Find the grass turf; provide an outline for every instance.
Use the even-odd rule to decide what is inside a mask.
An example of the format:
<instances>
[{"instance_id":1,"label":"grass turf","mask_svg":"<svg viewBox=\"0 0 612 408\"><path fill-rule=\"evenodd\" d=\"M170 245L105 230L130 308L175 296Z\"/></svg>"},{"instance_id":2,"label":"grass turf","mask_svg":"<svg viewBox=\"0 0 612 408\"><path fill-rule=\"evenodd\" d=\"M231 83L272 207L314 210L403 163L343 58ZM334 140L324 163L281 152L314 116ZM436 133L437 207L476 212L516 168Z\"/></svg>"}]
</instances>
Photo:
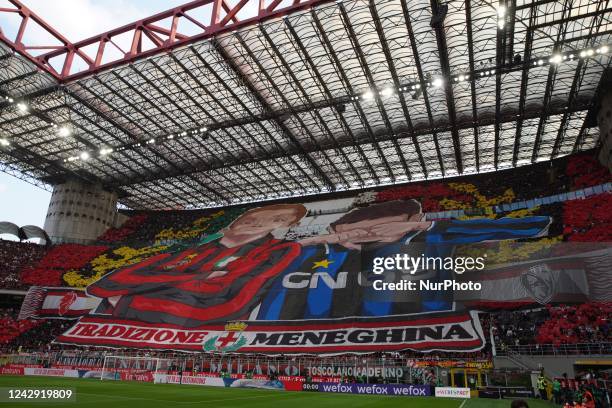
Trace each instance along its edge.
<instances>
[{"instance_id":1,"label":"grass turf","mask_svg":"<svg viewBox=\"0 0 612 408\"><path fill-rule=\"evenodd\" d=\"M76 403L60 402L32 402L0 403L0 407L51 407L126 408L165 408L174 406L189 407L208 406L212 407L249 408L286 407L295 408L335 408L343 406L353 408L377 407L386 408L398 407L467 408L505 408L510 406L510 400L471 399L465 400L427 397L394 397L302 392L293 392L241 389L229 389L217 387L159 384L133 382L105 381L90 379L77 379L46 377L0 376L0 387L41 388L72 388L76 390L77 399ZM553 408L552 404L543 401L529 400L529 408Z\"/></svg>"}]
</instances>

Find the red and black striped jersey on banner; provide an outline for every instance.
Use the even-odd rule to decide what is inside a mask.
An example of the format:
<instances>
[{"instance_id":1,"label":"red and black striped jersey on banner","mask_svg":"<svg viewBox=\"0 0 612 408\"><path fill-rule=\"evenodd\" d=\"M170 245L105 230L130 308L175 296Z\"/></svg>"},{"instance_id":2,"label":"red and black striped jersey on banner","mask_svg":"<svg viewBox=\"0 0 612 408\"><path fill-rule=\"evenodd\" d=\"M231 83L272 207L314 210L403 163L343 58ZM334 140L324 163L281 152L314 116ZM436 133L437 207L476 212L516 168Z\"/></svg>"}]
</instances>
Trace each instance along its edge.
<instances>
[{"instance_id":1,"label":"red and black striped jersey on banner","mask_svg":"<svg viewBox=\"0 0 612 408\"><path fill-rule=\"evenodd\" d=\"M194 327L207 323L245 318L253 307L258 303L275 276L282 272L300 253L299 243L282 241L268 236L244 245L229 248L221 244L218 240L177 253L165 253L154 256L140 263L114 271L88 287L87 291L91 295L107 299L106 308L109 313L118 318L136 319L143 322L176 324L187 327Z\"/></svg>"}]
</instances>

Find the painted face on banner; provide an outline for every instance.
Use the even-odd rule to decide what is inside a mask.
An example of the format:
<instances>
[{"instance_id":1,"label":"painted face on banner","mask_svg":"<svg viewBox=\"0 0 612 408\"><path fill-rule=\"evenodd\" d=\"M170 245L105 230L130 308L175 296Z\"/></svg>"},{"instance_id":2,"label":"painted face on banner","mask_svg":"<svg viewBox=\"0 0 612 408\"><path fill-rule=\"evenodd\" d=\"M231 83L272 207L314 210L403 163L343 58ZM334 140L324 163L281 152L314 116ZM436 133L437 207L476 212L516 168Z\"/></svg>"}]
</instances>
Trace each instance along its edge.
<instances>
[{"instance_id":1,"label":"painted face on banner","mask_svg":"<svg viewBox=\"0 0 612 408\"><path fill-rule=\"evenodd\" d=\"M276 209L252 211L243 215L234 221L229 228L235 233L240 234L258 234L270 232L280 228L287 228L295 222L297 217L295 210L288 208Z\"/></svg>"},{"instance_id":2,"label":"painted face on banner","mask_svg":"<svg viewBox=\"0 0 612 408\"><path fill-rule=\"evenodd\" d=\"M343 241L355 244L360 244L376 242L386 243L391 242L395 242L401 239L406 233L406 229L404 225L400 225L400 223L405 223L409 221L419 221L422 217L421 213L411 217L404 215L390 216L373 219L365 220L353 223L345 224L340 224L335 226L335 232L339 234L345 234L350 237L352 232L361 230L366 232L362 235L353 237Z\"/></svg>"}]
</instances>

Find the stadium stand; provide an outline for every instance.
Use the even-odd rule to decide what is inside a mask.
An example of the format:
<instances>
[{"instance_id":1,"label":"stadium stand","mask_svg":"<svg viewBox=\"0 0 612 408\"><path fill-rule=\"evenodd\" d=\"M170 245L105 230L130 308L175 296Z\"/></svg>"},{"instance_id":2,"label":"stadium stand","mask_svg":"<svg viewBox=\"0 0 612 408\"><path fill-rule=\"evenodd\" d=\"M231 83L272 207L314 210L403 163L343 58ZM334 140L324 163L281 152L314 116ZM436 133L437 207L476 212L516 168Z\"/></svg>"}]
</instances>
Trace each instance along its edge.
<instances>
[{"instance_id":1,"label":"stadium stand","mask_svg":"<svg viewBox=\"0 0 612 408\"><path fill-rule=\"evenodd\" d=\"M196 240L201 236L216 232L229 224L238 215L244 211L243 207L223 210L124 212L131 216L119 228L107 230L98 240L99 245L60 244L48 249L39 245L1 241L0 247L3 263L8 266L2 288L37 286L71 286L82 287L113 270L139 261L157 253L160 249L152 243L172 245ZM493 205L537 198L610 182L610 175L590 155L584 154L555 161L554 166L538 165L509 172L502 185L482 175L456 179L449 183L436 182L384 189L360 201L361 205L368 201L384 202L399 199L416 198L421 200L425 211L434 212L442 210L471 209L485 209ZM528 345L608 342L612 340L608 327L611 315L609 304L549 307L531 311L504 311L480 317L485 329L492 318L495 346L502 349L511 346ZM539 206L528 210L530 214L551 216L554 222L549 228L549 235L558 236L564 241L591 242L612 240L612 193L601 193L587 198L570 200L559 203ZM489 358L490 350L466 355ZM552 182L528 184L524 180L540 180L545 178ZM559 316L561 310L568 316L565 320ZM495 217L506 216L511 213L499 213ZM586 169L589 173L581 173L576 169ZM307 228L301 237L309 236ZM33 337L26 334L20 338L27 339ZM21 277L21 281L16 281L17 272ZM477 218L483 215L474 215L469 218Z\"/></svg>"},{"instance_id":2,"label":"stadium stand","mask_svg":"<svg viewBox=\"0 0 612 408\"><path fill-rule=\"evenodd\" d=\"M610 331L610 323L612 319L612 309L609 304L586 303L575 306L569 305L550 306L532 311L499 312L493 315L494 323L493 334L497 345L502 349L509 345L522 345L551 344L557 346L564 344L596 344L610 342L612 338Z\"/></svg>"},{"instance_id":3,"label":"stadium stand","mask_svg":"<svg viewBox=\"0 0 612 408\"><path fill-rule=\"evenodd\" d=\"M62 277L67 271L81 268L95 257L106 250L107 246L96 246L73 244L60 244L50 249L39 262L29 265L21 270L21 278L22 282L28 285L53 286L62 284Z\"/></svg>"},{"instance_id":4,"label":"stadium stand","mask_svg":"<svg viewBox=\"0 0 612 408\"><path fill-rule=\"evenodd\" d=\"M52 340L70 327L71 323L66 321L49 319L47 320L17 320L14 314L7 323L8 331L13 336L7 337L1 348L4 353L34 352L47 351L52 349Z\"/></svg>"},{"instance_id":5,"label":"stadium stand","mask_svg":"<svg viewBox=\"0 0 612 408\"><path fill-rule=\"evenodd\" d=\"M28 283L23 280L21 276L21 271L30 266L37 263L47 252L48 248L45 246L32 243L11 241L4 240L0 239L0 288L5 289L13 289L27 287Z\"/></svg>"},{"instance_id":6,"label":"stadium stand","mask_svg":"<svg viewBox=\"0 0 612 408\"><path fill-rule=\"evenodd\" d=\"M63 377L38 386L70 385L82 378L101 379L76 388L83 403L101 407L97 397L119 398L118 406L192 403L226 406L328 406L318 393L418 396L406 405L504 408L508 397L519 407L567 406L609 408L612 391L612 172L612 35L608 2L497 1L299 0L196 0L74 44L19 0L8 0L0 12L0 170L52 192L44 228L0 222L0 231L22 241L0 241L0 395L17 375L25 386L37 384L35 376ZM168 401L169 389L152 384L207 385L229 392L227 400L210 391L185 402L187 392ZM150 383L150 396L129 395L129 384L108 393L117 380ZM277 390L310 392L310 399L272 400ZM237 388L265 389L260 395L233 396ZM37 238L44 246L25 241Z\"/></svg>"},{"instance_id":7,"label":"stadium stand","mask_svg":"<svg viewBox=\"0 0 612 408\"><path fill-rule=\"evenodd\" d=\"M546 309L549 315L542 325L538 325L536 341L542 344L551 344L556 345L563 344L586 343L598 343L609 342L612 338L610 331L610 322L612 322L612 309L609 304L595 304L586 303L575 306L563 305L554 307L550 306Z\"/></svg>"},{"instance_id":8,"label":"stadium stand","mask_svg":"<svg viewBox=\"0 0 612 408\"><path fill-rule=\"evenodd\" d=\"M23 334L40 325L43 322L36 320L17 320L17 311L12 309L3 309L0 319L0 348L3 352L16 351L16 348L12 349L11 344L16 343L18 347L23 345L23 341L18 338ZM45 347L48 345L43 343L37 346ZM31 334L39 331L33 331Z\"/></svg>"},{"instance_id":9,"label":"stadium stand","mask_svg":"<svg viewBox=\"0 0 612 408\"><path fill-rule=\"evenodd\" d=\"M123 241L128 237L139 231L143 231L146 227L146 223L148 216L147 214L141 214L139 215L135 215L131 217L127 220L118 228L111 228L106 231L103 235L98 238L98 241L110 244Z\"/></svg>"},{"instance_id":10,"label":"stadium stand","mask_svg":"<svg viewBox=\"0 0 612 408\"><path fill-rule=\"evenodd\" d=\"M148 246L154 243L167 243L171 245L179 241L188 242L208 233L218 231L246 209L230 208L222 210L207 210L124 212L129 218L121 227L107 230L98 240L100 245L94 246L62 245L54 247L40 263L22 271L22 281L30 285L58 285L81 286L87 281L76 277L89 275L99 277L111 270L141 258L156 251ZM432 213L443 210L473 210L472 218L477 218L495 205L533 199L568 192L580 188L602 185L611 181L609 173L588 153L555 161L553 166L542 164L505 172L511 177L502 177L505 183L496 183L484 175L457 178L452 182L434 182L382 189L370 197L370 201L382 202L399 199L415 198L422 201L423 211ZM553 224L550 229L562 236L564 241L611 241L612 210L609 197L611 193L602 193L583 199L575 199L556 204L543 205L530 210L531 214L552 216ZM302 238L320 229L311 225L293 233ZM588 176L575 174L576 168L583 168L589 171ZM551 182L530 184L529 180L544 180ZM496 215L500 217L513 212L507 212ZM366 203L362 198L360 206ZM527 210L514 215L525 214Z\"/></svg>"}]
</instances>

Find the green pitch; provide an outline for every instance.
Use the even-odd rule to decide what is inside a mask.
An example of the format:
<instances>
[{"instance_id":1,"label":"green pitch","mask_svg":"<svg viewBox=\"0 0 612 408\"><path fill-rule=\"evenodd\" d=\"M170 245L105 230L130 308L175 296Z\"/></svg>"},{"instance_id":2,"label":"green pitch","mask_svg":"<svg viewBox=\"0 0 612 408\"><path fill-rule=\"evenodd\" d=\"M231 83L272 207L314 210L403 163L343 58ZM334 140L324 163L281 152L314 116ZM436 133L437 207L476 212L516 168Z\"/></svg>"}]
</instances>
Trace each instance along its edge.
<instances>
[{"instance_id":1,"label":"green pitch","mask_svg":"<svg viewBox=\"0 0 612 408\"><path fill-rule=\"evenodd\" d=\"M205 407L256 408L282 407L291 408L362 408L371 407L392 408L396 407L433 408L506 408L510 406L510 400L471 399L467 400L415 397L394 397L332 394L311 392L291 392L260 390L232 389L213 387L142 383L135 382L103 381L91 379L76 379L45 377L0 376L0 387L58 388L65 387L76 389L77 401L73 403L63 402L32 402L0 403L0 407L23 408L29 407L40 408L44 407L131 408ZM552 408L552 404L540 401L529 400L529 408Z\"/></svg>"}]
</instances>

